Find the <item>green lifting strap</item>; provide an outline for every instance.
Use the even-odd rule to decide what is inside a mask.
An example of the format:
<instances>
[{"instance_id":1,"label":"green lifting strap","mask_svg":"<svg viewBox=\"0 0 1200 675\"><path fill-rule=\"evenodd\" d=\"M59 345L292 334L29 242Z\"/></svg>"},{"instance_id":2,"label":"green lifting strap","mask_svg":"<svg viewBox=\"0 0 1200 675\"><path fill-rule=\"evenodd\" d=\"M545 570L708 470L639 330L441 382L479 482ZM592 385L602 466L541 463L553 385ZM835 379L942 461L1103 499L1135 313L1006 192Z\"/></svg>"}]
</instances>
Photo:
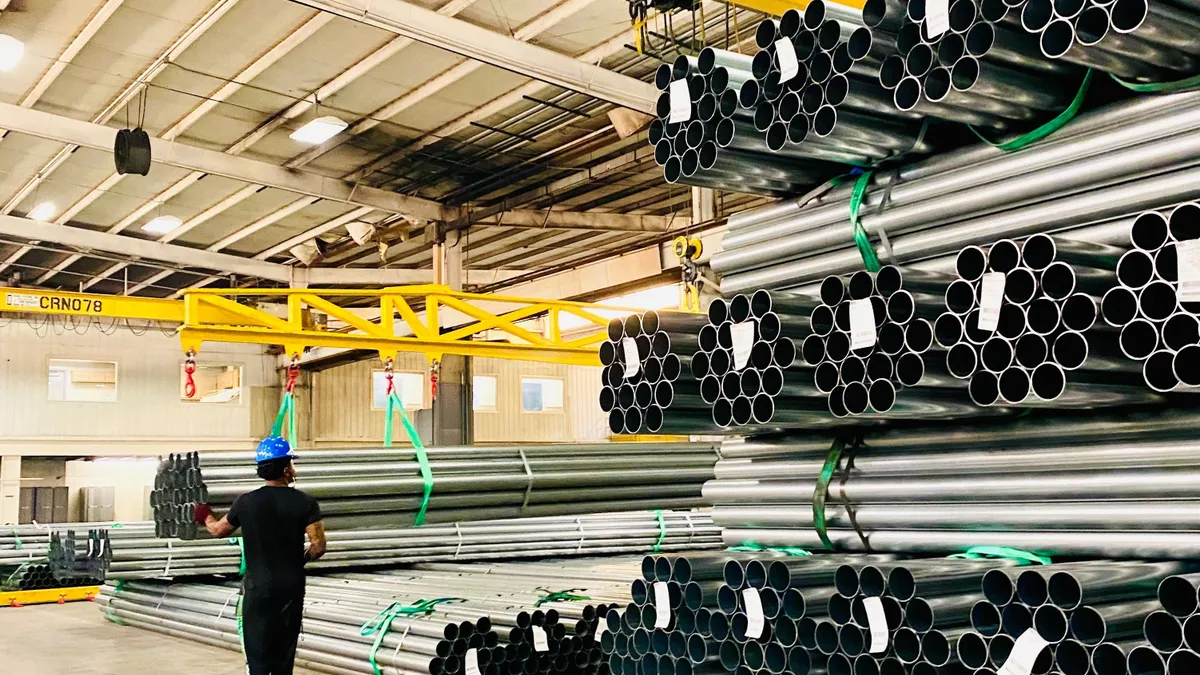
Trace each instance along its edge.
<instances>
[{"instance_id":1,"label":"green lifting strap","mask_svg":"<svg viewBox=\"0 0 1200 675\"><path fill-rule=\"evenodd\" d=\"M817 480L812 498L813 520L813 525L824 547L828 550L833 550L833 546L827 534L825 510L828 488L840 459L846 443L841 436L835 438L826 458L824 465Z\"/></svg>"},{"instance_id":2,"label":"green lifting strap","mask_svg":"<svg viewBox=\"0 0 1200 675\"><path fill-rule=\"evenodd\" d=\"M235 611L236 624L239 641L239 643L244 657L246 654L244 636L243 602L244 596L239 593Z\"/></svg>"},{"instance_id":3,"label":"green lifting strap","mask_svg":"<svg viewBox=\"0 0 1200 675\"><path fill-rule=\"evenodd\" d=\"M656 553L661 551L662 544L666 537L667 533L665 522L662 510L660 509L654 511L659 530L657 539L651 550Z\"/></svg>"},{"instance_id":4,"label":"green lifting strap","mask_svg":"<svg viewBox=\"0 0 1200 675\"><path fill-rule=\"evenodd\" d=\"M997 143L985 137L972 125L967 125L970 130L982 141L1005 152L1010 152L1019 150L1052 134L1070 122L1079 112L1090 88L1094 73L1090 68L1085 75L1081 84L1073 100L1065 110L1044 124L1024 134L1019 137L1003 143Z\"/></svg>"},{"instance_id":5,"label":"green lifting strap","mask_svg":"<svg viewBox=\"0 0 1200 675\"><path fill-rule=\"evenodd\" d=\"M414 521L414 526L420 526L424 524L434 484L433 478L427 453L420 439L419 434L409 419L397 390L393 388L389 394L385 420L385 430L384 447L392 447L393 427L393 415L398 412L407 435L414 450L424 485L424 491L422 501Z\"/></svg>"},{"instance_id":6,"label":"green lifting strap","mask_svg":"<svg viewBox=\"0 0 1200 675\"><path fill-rule=\"evenodd\" d=\"M111 601L116 599L119 594L123 589L125 585L125 580L117 580L112 597L105 608L105 616L109 621L121 626L125 626L129 625L119 617L114 614L114 609L112 606Z\"/></svg>"},{"instance_id":7,"label":"green lifting strap","mask_svg":"<svg viewBox=\"0 0 1200 675\"><path fill-rule=\"evenodd\" d=\"M773 552L782 553L790 557L808 557L813 555L811 552L799 547L766 547L753 542L744 542L741 545L727 548L726 551L733 552Z\"/></svg>"},{"instance_id":8,"label":"green lifting strap","mask_svg":"<svg viewBox=\"0 0 1200 675\"><path fill-rule=\"evenodd\" d=\"M429 600L421 599L410 605L404 605L400 601L394 602L360 627L360 635L364 637L377 635L369 653L369 662L375 675L382 675L382 671L377 662L377 653L396 618L403 616L431 615L438 604L465 600L462 598L446 597Z\"/></svg>"},{"instance_id":9,"label":"green lifting strap","mask_svg":"<svg viewBox=\"0 0 1200 675\"><path fill-rule=\"evenodd\" d=\"M561 591L552 592L547 589L541 587L534 589L546 593L534 603L535 609L546 603L553 602L587 601L591 599L589 596L576 594L575 591L580 591L585 589L568 589Z\"/></svg>"},{"instance_id":10,"label":"green lifting strap","mask_svg":"<svg viewBox=\"0 0 1200 675\"><path fill-rule=\"evenodd\" d=\"M246 559L244 547L244 541L241 537L228 538L227 543L238 546L240 555L240 564L238 572L239 576L244 576L246 572Z\"/></svg>"},{"instance_id":11,"label":"green lifting strap","mask_svg":"<svg viewBox=\"0 0 1200 675\"><path fill-rule=\"evenodd\" d=\"M1141 93L1172 93L1190 90L1200 87L1200 74L1194 75L1184 79L1166 82L1142 83L1134 83L1123 80L1115 75L1110 74L1111 78L1119 84L1129 90Z\"/></svg>"},{"instance_id":12,"label":"green lifting strap","mask_svg":"<svg viewBox=\"0 0 1200 675\"><path fill-rule=\"evenodd\" d=\"M859 216L860 208L872 175L873 171L865 171L858 178L854 185L850 198L850 220L856 245L866 267L869 272L878 272L881 266L876 252L865 229L862 225Z\"/></svg>"},{"instance_id":13,"label":"green lifting strap","mask_svg":"<svg viewBox=\"0 0 1200 675\"><path fill-rule=\"evenodd\" d=\"M23 550L23 543L16 529L11 530L13 536L15 540L15 550Z\"/></svg>"},{"instance_id":14,"label":"green lifting strap","mask_svg":"<svg viewBox=\"0 0 1200 675\"><path fill-rule=\"evenodd\" d=\"M281 404L272 428L271 436L283 436L283 427L286 418L288 426L287 440L294 446L297 442L296 425L296 413L293 393L289 391L284 393Z\"/></svg>"},{"instance_id":15,"label":"green lifting strap","mask_svg":"<svg viewBox=\"0 0 1200 675\"><path fill-rule=\"evenodd\" d=\"M1021 564L1031 564L1048 565L1052 563L1051 558L1020 549L1009 547L988 545L972 547L965 552L948 556L948 558L973 560L988 559L1005 559L1017 561Z\"/></svg>"}]
</instances>

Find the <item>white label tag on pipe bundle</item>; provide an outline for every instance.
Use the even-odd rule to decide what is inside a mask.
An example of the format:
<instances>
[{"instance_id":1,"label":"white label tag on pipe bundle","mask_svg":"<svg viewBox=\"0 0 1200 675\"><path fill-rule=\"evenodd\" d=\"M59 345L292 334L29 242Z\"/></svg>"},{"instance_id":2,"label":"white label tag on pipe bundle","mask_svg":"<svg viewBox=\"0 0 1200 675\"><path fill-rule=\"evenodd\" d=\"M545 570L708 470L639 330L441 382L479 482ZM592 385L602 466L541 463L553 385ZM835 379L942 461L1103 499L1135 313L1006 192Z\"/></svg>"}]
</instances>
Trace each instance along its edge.
<instances>
[{"instance_id":1,"label":"white label tag on pipe bundle","mask_svg":"<svg viewBox=\"0 0 1200 675\"><path fill-rule=\"evenodd\" d=\"M666 629L670 623L670 599L668 585L666 582L655 582L653 587L654 589L654 601L656 612L654 627Z\"/></svg>"},{"instance_id":2,"label":"white label tag on pipe bundle","mask_svg":"<svg viewBox=\"0 0 1200 675\"><path fill-rule=\"evenodd\" d=\"M949 0L926 0L926 13L925 26L928 39L933 39L939 37L944 33L949 30L949 25L948 12Z\"/></svg>"},{"instance_id":3,"label":"white label tag on pipe bundle","mask_svg":"<svg viewBox=\"0 0 1200 675\"><path fill-rule=\"evenodd\" d=\"M886 651L888 646L888 628L885 614L880 597L868 597L863 600L866 612L871 640L869 645L868 652L874 654Z\"/></svg>"},{"instance_id":4,"label":"white label tag on pipe bundle","mask_svg":"<svg viewBox=\"0 0 1200 675\"><path fill-rule=\"evenodd\" d=\"M977 325L978 330L992 332L996 330L1005 292L1005 274L998 272L992 272L984 275L982 279L980 294L980 308Z\"/></svg>"},{"instance_id":5,"label":"white label tag on pipe bundle","mask_svg":"<svg viewBox=\"0 0 1200 675\"><path fill-rule=\"evenodd\" d=\"M606 617L600 617L594 630L593 639L598 641L601 637L608 629L608 623Z\"/></svg>"},{"instance_id":6,"label":"white label tag on pipe bundle","mask_svg":"<svg viewBox=\"0 0 1200 675\"><path fill-rule=\"evenodd\" d=\"M794 78L799 73L799 66L797 56L793 44L789 38L783 38L775 42L776 51L776 55L780 70L780 83L786 82Z\"/></svg>"},{"instance_id":7,"label":"white label tag on pipe bundle","mask_svg":"<svg viewBox=\"0 0 1200 675\"><path fill-rule=\"evenodd\" d=\"M753 346L755 329L755 321L751 319L744 322L736 323L730 326L733 349L733 363L734 369L740 371L746 366Z\"/></svg>"},{"instance_id":8,"label":"white label tag on pipe bundle","mask_svg":"<svg viewBox=\"0 0 1200 675\"><path fill-rule=\"evenodd\" d=\"M480 669L478 663L478 652L477 648L468 649L464 657L465 673L467 675L481 675Z\"/></svg>"},{"instance_id":9,"label":"white label tag on pipe bundle","mask_svg":"<svg viewBox=\"0 0 1200 675\"><path fill-rule=\"evenodd\" d=\"M1008 658L1002 667L997 671L997 675L1030 675L1033 669L1036 660L1041 651L1048 646L1048 642L1041 637L1034 629L1030 628L1020 635L1015 642Z\"/></svg>"},{"instance_id":10,"label":"white label tag on pipe bundle","mask_svg":"<svg viewBox=\"0 0 1200 675\"><path fill-rule=\"evenodd\" d=\"M670 110L668 118L668 122L673 123L680 123L690 120L691 108L690 94L687 79L672 81L669 87Z\"/></svg>"},{"instance_id":11,"label":"white label tag on pipe bundle","mask_svg":"<svg viewBox=\"0 0 1200 675\"><path fill-rule=\"evenodd\" d=\"M545 630L539 626L531 626L530 628L533 638L533 647L535 652L545 652L549 650L547 636Z\"/></svg>"},{"instance_id":12,"label":"white label tag on pipe bundle","mask_svg":"<svg viewBox=\"0 0 1200 675\"><path fill-rule=\"evenodd\" d=\"M1178 281L1177 296L1178 302L1200 302L1200 240L1190 240L1175 243L1177 258L1177 275Z\"/></svg>"},{"instance_id":13,"label":"white label tag on pipe bundle","mask_svg":"<svg viewBox=\"0 0 1200 675\"><path fill-rule=\"evenodd\" d=\"M748 620L746 631L747 638L757 638L761 637L763 631L765 620L761 604L761 600L757 588L750 587L743 590L743 599Z\"/></svg>"},{"instance_id":14,"label":"white label tag on pipe bundle","mask_svg":"<svg viewBox=\"0 0 1200 675\"><path fill-rule=\"evenodd\" d=\"M640 358L635 338L622 338L622 344L624 359L624 377L627 379L633 377L639 372L640 364Z\"/></svg>"},{"instance_id":15,"label":"white label tag on pipe bundle","mask_svg":"<svg viewBox=\"0 0 1200 675\"><path fill-rule=\"evenodd\" d=\"M870 299L850 301L849 306L851 348L855 350L874 346L877 340L875 319L873 306Z\"/></svg>"}]
</instances>

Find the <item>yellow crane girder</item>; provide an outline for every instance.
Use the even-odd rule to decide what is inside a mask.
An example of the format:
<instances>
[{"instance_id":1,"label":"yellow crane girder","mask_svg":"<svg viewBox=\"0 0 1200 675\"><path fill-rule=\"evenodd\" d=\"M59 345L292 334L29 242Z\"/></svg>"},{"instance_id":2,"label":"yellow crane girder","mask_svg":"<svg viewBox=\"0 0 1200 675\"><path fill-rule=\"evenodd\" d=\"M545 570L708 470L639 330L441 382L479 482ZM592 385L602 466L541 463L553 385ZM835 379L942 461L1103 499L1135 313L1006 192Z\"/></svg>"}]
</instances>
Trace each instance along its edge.
<instances>
[{"instance_id":1,"label":"yellow crane girder","mask_svg":"<svg viewBox=\"0 0 1200 675\"><path fill-rule=\"evenodd\" d=\"M187 289L181 300L159 299L23 289L0 289L0 311L170 322L179 324L178 332L184 351L198 352L205 341L282 345L288 355L299 355L309 346L377 351L385 361L401 352L419 352L434 360L446 354L599 366L598 346L606 337L607 318L596 310L639 311L633 308L564 301L457 292L443 285L420 285L371 290L349 289ZM586 322L587 327L570 339L564 339L561 318L568 314ZM311 320L315 311L346 324L347 331L327 331ZM287 307L282 317L246 303L249 299L273 301ZM352 309L335 304L334 299L352 299L378 314L378 320L361 315L362 307ZM542 316L546 322L545 332L533 332L518 322ZM476 339L486 333L498 333L502 340Z\"/></svg>"}]
</instances>

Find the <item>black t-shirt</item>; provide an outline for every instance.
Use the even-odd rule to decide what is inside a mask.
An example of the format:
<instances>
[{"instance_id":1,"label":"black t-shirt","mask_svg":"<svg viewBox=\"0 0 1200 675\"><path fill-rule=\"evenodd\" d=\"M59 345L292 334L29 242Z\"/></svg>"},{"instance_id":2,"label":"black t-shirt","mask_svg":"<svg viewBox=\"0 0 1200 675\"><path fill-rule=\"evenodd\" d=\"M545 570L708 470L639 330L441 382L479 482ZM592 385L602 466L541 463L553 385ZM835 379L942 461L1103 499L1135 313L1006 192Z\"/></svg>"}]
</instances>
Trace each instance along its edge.
<instances>
[{"instance_id":1,"label":"black t-shirt","mask_svg":"<svg viewBox=\"0 0 1200 675\"><path fill-rule=\"evenodd\" d=\"M227 516L228 522L235 528L241 527L246 565L243 585L246 594L258 597L303 596L305 583L304 564L305 527L322 519L317 501L303 492L293 488L267 485L237 497Z\"/></svg>"}]
</instances>

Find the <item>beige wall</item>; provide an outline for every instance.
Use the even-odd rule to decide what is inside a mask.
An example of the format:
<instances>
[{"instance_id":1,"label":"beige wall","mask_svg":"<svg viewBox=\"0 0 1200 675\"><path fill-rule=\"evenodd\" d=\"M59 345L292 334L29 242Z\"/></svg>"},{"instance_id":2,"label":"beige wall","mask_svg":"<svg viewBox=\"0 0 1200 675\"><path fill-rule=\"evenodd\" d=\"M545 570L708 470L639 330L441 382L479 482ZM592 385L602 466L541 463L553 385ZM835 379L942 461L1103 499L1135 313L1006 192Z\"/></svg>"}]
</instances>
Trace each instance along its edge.
<instances>
[{"instance_id":1,"label":"beige wall","mask_svg":"<svg viewBox=\"0 0 1200 675\"><path fill-rule=\"evenodd\" d=\"M602 441L608 438L607 422L597 403L600 384L600 368L506 360L477 358L473 362L474 375L494 375L497 379L496 411L475 411L474 416L475 443ZM382 442L385 412L371 409L370 383L372 371L380 368L376 360L365 360L312 373L312 403L311 438L318 445L340 445ZM556 412L525 412L521 410L521 377L557 378L564 380L564 409ZM403 353L395 367L397 371L427 372L428 367L423 356ZM430 393L426 374L425 406L430 405ZM396 443L403 442L403 434L396 433Z\"/></svg>"}]
</instances>

